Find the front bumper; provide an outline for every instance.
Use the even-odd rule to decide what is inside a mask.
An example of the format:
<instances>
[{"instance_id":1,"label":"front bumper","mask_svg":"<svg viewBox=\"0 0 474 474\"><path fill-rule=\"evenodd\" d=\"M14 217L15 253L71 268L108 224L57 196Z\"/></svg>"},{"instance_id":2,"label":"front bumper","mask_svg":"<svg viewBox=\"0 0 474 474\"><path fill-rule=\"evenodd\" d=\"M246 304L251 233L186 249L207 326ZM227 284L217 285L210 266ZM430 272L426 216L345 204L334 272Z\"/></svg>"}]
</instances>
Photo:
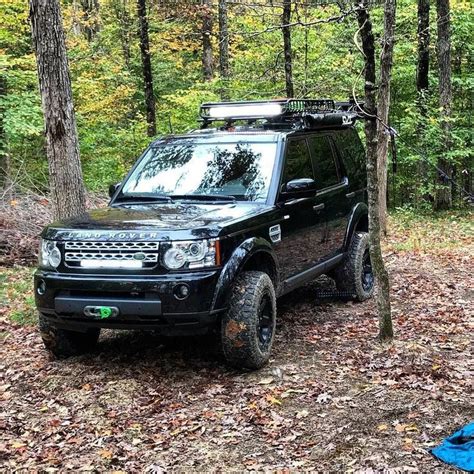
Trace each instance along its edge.
<instances>
[{"instance_id":1,"label":"front bumper","mask_svg":"<svg viewBox=\"0 0 474 474\"><path fill-rule=\"evenodd\" d=\"M127 329L151 329L160 331L164 334L194 334L204 332L216 321L218 315L225 308L213 308L213 298L220 270L187 273L141 276L127 275L120 276L63 274L38 270L34 277L35 299L38 310L53 323L59 327L74 329L86 329L92 327ZM118 309L118 313L105 318L95 317L85 308L113 307ZM186 299L179 299L175 296L176 286L186 284L190 292Z\"/></svg>"}]
</instances>

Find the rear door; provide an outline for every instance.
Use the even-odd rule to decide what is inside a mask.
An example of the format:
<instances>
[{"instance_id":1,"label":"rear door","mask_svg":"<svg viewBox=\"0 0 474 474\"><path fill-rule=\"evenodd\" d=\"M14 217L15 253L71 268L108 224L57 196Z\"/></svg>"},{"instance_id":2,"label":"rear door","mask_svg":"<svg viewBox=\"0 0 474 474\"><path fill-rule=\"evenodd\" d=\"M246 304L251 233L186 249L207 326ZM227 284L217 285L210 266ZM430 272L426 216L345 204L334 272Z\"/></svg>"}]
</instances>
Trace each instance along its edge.
<instances>
[{"instance_id":1,"label":"rear door","mask_svg":"<svg viewBox=\"0 0 474 474\"><path fill-rule=\"evenodd\" d=\"M309 197L299 198L284 201L284 197L280 194L278 200L282 215L281 230L281 243L275 248L280 264L281 277L282 281L286 280L318 264L324 255L321 245L324 239L326 225L324 219L323 206L319 206L320 200L315 194ZM314 173L307 140L303 137L289 139L286 148L284 166L281 185L294 179L307 178L314 179Z\"/></svg>"},{"instance_id":2,"label":"rear door","mask_svg":"<svg viewBox=\"0 0 474 474\"><path fill-rule=\"evenodd\" d=\"M346 196L348 188L348 180L343 166L339 159L331 134L318 134L309 138L309 142L315 175L317 191L316 195L320 202L324 207L324 218L327 224L326 230L326 234L324 239L325 257L329 258L341 252L349 216L347 204L348 200Z\"/></svg>"}]
</instances>

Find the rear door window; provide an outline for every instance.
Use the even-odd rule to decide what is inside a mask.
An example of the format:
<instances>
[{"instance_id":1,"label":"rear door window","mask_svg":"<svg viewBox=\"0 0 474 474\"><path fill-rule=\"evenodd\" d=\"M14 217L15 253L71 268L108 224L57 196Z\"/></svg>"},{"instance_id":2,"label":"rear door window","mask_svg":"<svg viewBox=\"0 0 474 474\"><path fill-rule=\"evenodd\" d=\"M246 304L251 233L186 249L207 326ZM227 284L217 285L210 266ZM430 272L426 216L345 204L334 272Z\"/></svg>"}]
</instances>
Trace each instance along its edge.
<instances>
[{"instance_id":1,"label":"rear door window","mask_svg":"<svg viewBox=\"0 0 474 474\"><path fill-rule=\"evenodd\" d=\"M288 142L284 173L284 184L295 179L307 178L314 179L314 175L309 150L306 139L302 138L303 139L293 139Z\"/></svg>"},{"instance_id":2,"label":"rear door window","mask_svg":"<svg viewBox=\"0 0 474 474\"><path fill-rule=\"evenodd\" d=\"M309 139L309 143L311 150L314 166L315 174L315 178L317 189L322 189L336 185L340 183L340 179L336 159L333 148L331 145L330 138L326 136L314 136Z\"/></svg>"},{"instance_id":3,"label":"rear door window","mask_svg":"<svg viewBox=\"0 0 474 474\"><path fill-rule=\"evenodd\" d=\"M352 129L341 130L334 134L334 139L337 145L338 150L343 162L347 175L354 186L359 189L366 187L366 161L365 150L356 130L351 128Z\"/></svg>"}]
</instances>

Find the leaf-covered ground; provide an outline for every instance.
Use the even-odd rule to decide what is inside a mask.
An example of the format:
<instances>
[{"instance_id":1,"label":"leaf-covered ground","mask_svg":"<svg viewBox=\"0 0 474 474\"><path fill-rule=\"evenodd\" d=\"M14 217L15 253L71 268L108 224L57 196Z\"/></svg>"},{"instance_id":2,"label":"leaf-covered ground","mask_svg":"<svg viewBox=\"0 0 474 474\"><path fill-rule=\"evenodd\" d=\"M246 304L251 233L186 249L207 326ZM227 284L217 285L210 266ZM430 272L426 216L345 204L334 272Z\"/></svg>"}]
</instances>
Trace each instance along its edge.
<instances>
[{"instance_id":1,"label":"leaf-covered ground","mask_svg":"<svg viewBox=\"0 0 474 474\"><path fill-rule=\"evenodd\" d=\"M450 216L436 221L397 219L384 249L392 280L393 309L396 339L392 345L382 346L376 341L377 323L373 302L355 304L317 299L318 292L332 283L324 278L279 300L279 324L272 362L260 372L240 373L229 369L216 359L207 338L171 341L164 346L159 338L146 333L104 332L97 353L62 361L52 360L44 351L35 326L31 324L31 297L24 282L31 278L31 270L23 268L4 269L1 298L2 352L0 379L2 394L0 460L1 469L117 471L204 470L314 469L331 471L394 468L429 471L445 467L427 452L431 447L474 418L473 397L474 364L473 245L472 225L467 217Z\"/></svg>"}]
</instances>

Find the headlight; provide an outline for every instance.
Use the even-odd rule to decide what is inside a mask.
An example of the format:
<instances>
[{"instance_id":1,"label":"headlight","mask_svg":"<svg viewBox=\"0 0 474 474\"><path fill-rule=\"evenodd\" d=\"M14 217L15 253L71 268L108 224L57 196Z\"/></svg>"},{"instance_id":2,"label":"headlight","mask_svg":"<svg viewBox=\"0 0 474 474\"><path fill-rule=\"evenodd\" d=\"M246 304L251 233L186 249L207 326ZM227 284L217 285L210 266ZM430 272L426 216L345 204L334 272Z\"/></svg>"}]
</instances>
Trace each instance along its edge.
<instances>
[{"instance_id":1,"label":"headlight","mask_svg":"<svg viewBox=\"0 0 474 474\"><path fill-rule=\"evenodd\" d=\"M185 268L191 269L215 266L220 264L219 240L200 240L198 241L187 241L173 242L163 255L163 262L166 267L171 270L175 270Z\"/></svg>"},{"instance_id":2,"label":"headlight","mask_svg":"<svg viewBox=\"0 0 474 474\"><path fill-rule=\"evenodd\" d=\"M57 246L55 241L41 239L39 255L39 267L45 268L56 269L60 265L61 261L61 252Z\"/></svg>"}]
</instances>

